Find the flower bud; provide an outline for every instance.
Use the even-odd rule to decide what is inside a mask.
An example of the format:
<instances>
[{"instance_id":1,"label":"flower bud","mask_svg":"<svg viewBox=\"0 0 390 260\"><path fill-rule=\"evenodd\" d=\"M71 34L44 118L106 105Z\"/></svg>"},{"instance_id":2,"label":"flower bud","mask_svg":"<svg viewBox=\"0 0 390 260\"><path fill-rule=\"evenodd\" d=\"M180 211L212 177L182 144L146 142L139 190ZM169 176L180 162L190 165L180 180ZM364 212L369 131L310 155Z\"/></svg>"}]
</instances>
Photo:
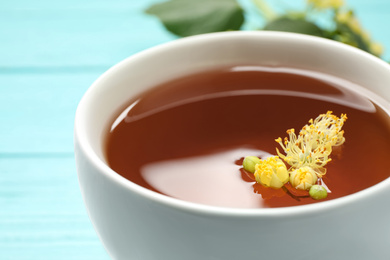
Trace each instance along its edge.
<instances>
[{"instance_id":1,"label":"flower bud","mask_svg":"<svg viewBox=\"0 0 390 260\"><path fill-rule=\"evenodd\" d=\"M243 169L247 171L253 173L255 172L255 165L259 163L260 163L261 160L258 157L254 156L247 156L244 158L243 165Z\"/></svg>"},{"instance_id":2,"label":"flower bud","mask_svg":"<svg viewBox=\"0 0 390 260\"><path fill-rule=\"evenodd\" d=\"M328 194L326 188L320 185L314 185L310 187L309 194L313 199L317 200L324 199L326 198Z\"/></svg>"},{"instance_id":3,"label":"flower bud","mask_svg":"<svg viewBox=\"0 0 390 260\"><path fill-rule=\"evenodd\" d=\"M315 172L311 167L305 166L300 168L293 171L290 176L290 182L293 187L297 189L306 190L310 189L317 181L317 176Z\"/></svg>"},{"instance_id":4,"label":"flower bud","mask_svg":"<svg viewBox=\"0 0 390 260\"><path fill-rule=\"evenodd\" d=\"M256 181L264 186L269 187L276 189L281 188L284 184L288 182L289 178L289 175L286 167L282 160L279 157L275 156L259 161L261 162L255 165L255 173L254 173Z\"/></svg>"}]
</instances>

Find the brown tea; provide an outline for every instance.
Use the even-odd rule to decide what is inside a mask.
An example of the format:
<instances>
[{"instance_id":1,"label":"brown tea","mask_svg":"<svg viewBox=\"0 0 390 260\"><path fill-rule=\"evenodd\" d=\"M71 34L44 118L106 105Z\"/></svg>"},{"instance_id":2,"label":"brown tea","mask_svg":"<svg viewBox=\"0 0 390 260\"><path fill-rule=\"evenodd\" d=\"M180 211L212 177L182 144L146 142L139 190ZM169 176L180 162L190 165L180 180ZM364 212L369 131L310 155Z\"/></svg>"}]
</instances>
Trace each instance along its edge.
<instances>
[{"instance_id":1,"label":"brown tea","mask_svg":"<svg viewBox=\"0 0 390 260\"><path fill-rule=\"evenodd\" d=\"M330 110L339 116L342 112L348 115L348 120L344 126L346 142L332 152L332 160L326 167L328 172L322 179L331 192L325 200L330 200L354 193L376 184L390 176L390 172L387 161L390 156L390 124L389 115L368 97L357 94L356 88L361 88L349 82L330 76L303 70L287 68L270 68L254 66L238 66L199 73L183 77L160 85L130 101L127 108L115 118L107 134L105 152L109 166L119 174L131 181L151 190L186 201L216 206L249 208L293 206L319 202L307 196L298 196L287 189L275 190L256 183L250 175L242 169L242 159L248 155L255 155L261 158L276 154L276 138L286 136L286 130L291 128L300 129L311 119Z\"/></svg>"}]
</instances>

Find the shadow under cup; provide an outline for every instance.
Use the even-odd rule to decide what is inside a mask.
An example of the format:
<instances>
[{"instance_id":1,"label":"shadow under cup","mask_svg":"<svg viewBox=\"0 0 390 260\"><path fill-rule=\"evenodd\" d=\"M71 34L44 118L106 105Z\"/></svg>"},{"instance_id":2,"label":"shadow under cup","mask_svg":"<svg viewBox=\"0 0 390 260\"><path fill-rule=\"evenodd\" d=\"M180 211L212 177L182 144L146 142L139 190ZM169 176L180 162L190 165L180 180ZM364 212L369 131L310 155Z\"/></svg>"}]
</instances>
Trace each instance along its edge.
<instances>
[{"instance_id":1,"label":"shadow under cup","mask_svg":"<svg viewBox=\"0 0 390 260\"><path fill-rule=\"evenodd\" d=\"M115 66L100 77L89 89L79 104L75 121L75 152L78 175L83 198L90 218L104 246L113 259L138 259L142 260L163 259L177 260L258 259L292 259L296 260L347 259L361 260L374 259L390 259L390 204L390 183L389 179L367 189L345 197L310 205L280 208L242 209L215 207L191 203L164 196L139 186L122 177L109 168L105 162L103 146L105 132L114 114L120 112L132 97L163 82L185 75L219 67L242 65L279 66L312 70L342 78L362 86L383 98L386 102L390 102L390 66L379 59L354 48L332 41L314 37L280 32L225 32L185 38L138 53Z\"/></svg>"}]
</instances>

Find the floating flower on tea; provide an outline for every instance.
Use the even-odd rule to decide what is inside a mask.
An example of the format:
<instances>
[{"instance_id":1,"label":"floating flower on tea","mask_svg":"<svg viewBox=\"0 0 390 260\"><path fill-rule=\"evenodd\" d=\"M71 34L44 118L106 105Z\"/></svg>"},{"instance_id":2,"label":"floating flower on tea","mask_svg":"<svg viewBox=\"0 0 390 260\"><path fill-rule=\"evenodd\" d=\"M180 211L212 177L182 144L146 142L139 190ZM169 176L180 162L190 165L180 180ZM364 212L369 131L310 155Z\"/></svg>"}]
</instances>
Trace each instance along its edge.
<instances>
[{"instance_id":1,"label":"floating flower on tea","mask_svg":"<svg viewBox=\"0 0 390 260\"><path fill-rule=\"evenodd\" d=\"M325 187L324 187L320 185L314 185L310 187L309 194L312 198L316 200L325 199L327 197L328 193Z\"/></svg>"},{"instance_id":2,"label":"floating flower on tea","mask_svg":"<svg viewBox=\"0 0 390 260\"><path fill-rule=\"evenodd\" d=\"M289 181L289 175L286 166L281 159L276 156L274 156L260 161L259 163L255 165L255 170L254 174L256 181L264 186L273 188L277 189L280 188Z\"/></svg>"},{"instance_id":3,"label":"floating flower on tea","mask_svg":"<svg viewBox=\"0 0 390 260\"><path fill-rule=\"evenodd\" d=\"M278 149L276 149L279 156L281 158L293 168L297 169L304 166L309 166L314 169L320 175L325 174L325 169L323 168L331 159L328 157L331 152L331 145L322 146L318 146L316 140L311 138L308 134L305 135L301 133L296 137L294 129L291 129L286 132L289 134L289 139L285 138L283 143L281 138L276 139L287 155L280 153Z\"/></svg>"},{"instance_id":4,"label":"floating flower on tea","mask_svg":"<svg viewBox=\"0 0 390 260\"><path fill-rule=\"evenodd\" d=\"M340 118L332 114L330 110L325 114L321 114L314 120L309 120L309 124L304 126L297 136L293 128L288 130L289 138L285 138L283 143L281 138L276 139L276 143L277 141L287 155L281 154L277 148L277 154L293 168L296 169L306 166L311 167L316 173L320 177L326 173L326 169L323 167L332 159L328 158L332 151L332 146L338 146L344 143L345 139L343 135L344 131L341 130L347 118L346 114L342 114Z\"/></svg>"},{"instance_id":5,"label":"floating flower on tea","mask_svg":"<svg viewBox=\"0 0 390 260\"><path fill-rule=\"evenodd\" d=\"M243 169L247 171L253 173L255 172L255 165L261 162L261 161L258 157L254 156L247 156L244 158L243 165Z\"/></svg>"},{"instance_id":6,"label":"floating flower on tea","mask_svg":"<svg viewBox=\"0 0 390 260\"><path fill-rule=\"evenodd\" d=\"M316 172L312 168L308 166L304 166L304 167L299 168L291 172L290 177L290 182L293 187L297 189L303 190L307 190L311 188L317 181L317 176Z\"/></svg>"},{"instance_id":7,"label":"floating flower on tea","mask_svg":"<svg viewBox=\"0 0 390 260\"><path fill-rule=\"evenodd\" d=\"M326 164L331 161L330 155L332 151L332 147L341 145L345 142L344 133L342 128L348 117L342 113L340 117L334 116L330 110L324 114L320 114L317 118L309 120L309 124L305 125L296 136L294 128L287 130L289 137L282 140L280 137L275 140L282 148L285 154L282 154L276 147L277 156L270 157L262 160L254 156L248 156L244 158L243 165L244 170L254 173L255 180L264 186L279 189L288 182L296 189L303 190L310 190L309 195L315 199L327 198L327 191L322 185L316 185L317 181L326 173ZM291 166L288 170L282 159Z\"/></svg>"}]
</instances>

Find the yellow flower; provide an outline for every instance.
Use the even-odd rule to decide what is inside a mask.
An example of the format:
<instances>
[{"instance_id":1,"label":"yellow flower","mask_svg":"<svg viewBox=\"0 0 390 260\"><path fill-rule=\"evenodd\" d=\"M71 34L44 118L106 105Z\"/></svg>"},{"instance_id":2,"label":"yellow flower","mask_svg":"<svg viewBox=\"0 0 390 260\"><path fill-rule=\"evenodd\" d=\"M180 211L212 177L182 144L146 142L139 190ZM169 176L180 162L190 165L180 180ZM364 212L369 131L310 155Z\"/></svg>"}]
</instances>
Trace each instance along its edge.
<instances>
[{"instance_id":1,"label":"yellow flower","mask_svg":"<svg viewBox=\"0 0 390 260\"><path fill-rule=\"evenodd\" d=\"M337 22L347 25L351 30L357 34L362 35L363 38L367 36L365 32L363 30L358 20L355 16L353 12L350 9L349 11L339 12L337 13L335 18Z\"/></svg>"},{"instance_id":2,"label":"yellow flower","mask_svg":"<svg viewBox=\"0 0 390 260\"><path fill-rule=\"evenodd\" d=\"M297 189L306 190L310 189L312 185L314 185L317 181L317 175L313 169L310 167L306 166L295 170L291 173L290 178L290 182L293 187Z\"/></svg>"},{"instance_id":3,"label":"yellow flower","mask_svg":"<svg viewBox=\"0 0 390 260\"><path fill-rule=\"evenodd\" d=\"M342 0L307 0L307 3L313 5L315 8L320 9L325 9L332 8L337 9L343 6L344 5L344 1Z\"/></svg>"},{"instance_id":4,"label":"yellow flower","mask_svg":"<svg viewBox=\"0 0 390 260\"><path fill-rule=\"evenodd\" d=\"M346 114L341 114L340 118L332 114L332 111L329 111L325 114L320 114L314 121L309 119L309 125L305 125L299 134L304 136L305 142L314 141L318 142L312 146L316 148L320 146L327 146L325 145L334 146L338 146L344 143L345 139L343 136L344 131L341 130L347 118Z\"/></svg>"},{"instance_id":5,"label":"yellow flower","mask_svg":"<svg viewBox=\"0 0 390 260\"><path fill-rule=\"evenodd\" d=\"M355 16L352 10L347 10L349 11L337 12L334 20L340 24L347 26L352 32L361 37L362 40L368 47L369 52L379 57L383 54L383 47L379 43L373 42L368 32L364 30L358 20ZM353 46L358 47L358 43L354 37L347 33L344 33L337 36L339 41Z\"/></svg>"},{"instance_id":6,"label":"yellow flower","mask_svg":"<svg viewBox=\"0 0 390 260\"><path fill-rule=\"evenodd\" d=\"M344 143L345 139L343 135L344 131L341 130L347 118L345 114L342 114L340 118L332 114L330 110L325 114L321 114L314 120L309 120L309 124L304 126L297 136L295 133L294 129L288 130L289 138L285 138L283 143L281 138L274 140L278 142L283 149L286 155L281 154L277 148L276 150L280 158L286 161L292 168L297 169L306 166L308 166L314 170L317 174L320 177L326 173L326 169L323 167L332 159L328 158L332 151L332 146L338 146Z\"/></svg>"},{"instance_id":7,"label":"yellow flower","mask_svg":"<svg viewBox=\"0 0 390 260\"><path fill-rule=\"evenodd\" d=\"M255 173L254 173L256 181L264 186L269 187L276 189L280 188L289 181L289 175L286 167L282 160L276 156L259 161L261 162L256 164L255 169Z\"/></svg>"},{"instance_id":8,"label":"yellow flower","mask_svg":"<svg viewBox=\"0 0 390 260\"><path fill-rule=\"evenodd\" d=\"M369 48L370 48L370 52L375 55L379 57L383 54L384 50L384 49L382 45L376 42L371 42Z\"/></svg>"}]
</instances>

